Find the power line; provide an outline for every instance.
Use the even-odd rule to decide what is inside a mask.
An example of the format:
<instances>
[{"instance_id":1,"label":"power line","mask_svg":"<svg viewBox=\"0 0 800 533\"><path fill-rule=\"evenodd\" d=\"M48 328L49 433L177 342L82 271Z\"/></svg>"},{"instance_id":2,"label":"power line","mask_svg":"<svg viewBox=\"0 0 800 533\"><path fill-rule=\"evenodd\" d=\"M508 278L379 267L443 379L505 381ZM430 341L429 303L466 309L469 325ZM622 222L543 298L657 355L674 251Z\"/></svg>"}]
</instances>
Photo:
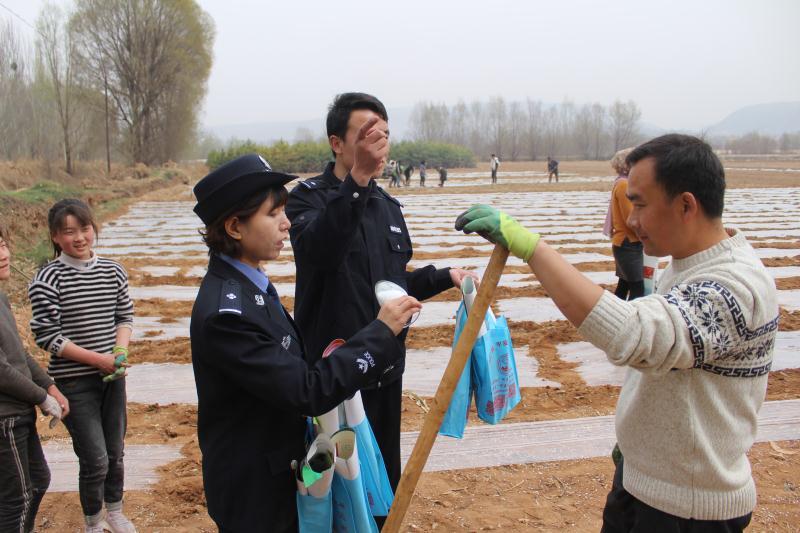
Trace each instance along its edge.
<instances>
[{"instance_id":1,"label":"power line","mask_svg":"<svg viewBox=\"0 0 800 533\"><path fill-rule=\"evenodd\" d=\"M0 1L0 6L12 14L29 27L38 33L38 30L26 20L24 18L8 7L1 2Z\"/></svg>"}]
</instances>

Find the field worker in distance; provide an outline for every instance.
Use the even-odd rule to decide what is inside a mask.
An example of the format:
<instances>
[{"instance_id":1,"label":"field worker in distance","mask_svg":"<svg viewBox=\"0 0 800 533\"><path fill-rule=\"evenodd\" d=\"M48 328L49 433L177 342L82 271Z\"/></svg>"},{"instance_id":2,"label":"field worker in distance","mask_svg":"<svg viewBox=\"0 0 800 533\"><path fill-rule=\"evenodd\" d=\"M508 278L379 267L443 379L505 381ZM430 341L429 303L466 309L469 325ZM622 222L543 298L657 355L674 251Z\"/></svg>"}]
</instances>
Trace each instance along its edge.
<instances>
[{"instance_id":1,"label":"field worker in distance","mask_svg":"<svg viewBox=\"0 0 800 533\"><path fill-rule=\"evenodd\" d=\"M536 233L532 233L508 215L487 206L474 206L458 217L455 229L478 233L526 261L552 299L583 337L604 351L612 364L630 366L616 408L616 434L623 458L619 461L603 515L603 532L644 531L741 531L749 524L756 501L756 491L747 454L757 434L757 414L764 400L778 322L775 282L740 231L722 226L725 181L723 166L708 144L692 136L672 134L658 137L635 148L625 159L630 166L627 195L634 205L627 221L650 256L673 256L652 295L626 302L601 289L568 263Z\"/></svg>"},{"instance_id":2,"label":"field worker in distance","mask_svg":"<svg viewBox=\"0 0 800 533\"><path fill-rule=\"evenodd\" d=\"M628 148L617 152L611 160L611 165L617 173L612 190L608 211L603 231L605 235L610 236L612 241L612 249L618 282L615 292L616 296L624 300L632 300L644 295L643 262L642 245L633 229L627 225L627 220L633 207L627 196L628 180L628 166L625 159L633 148Z\"/></svg>"},{"instance_id":3,"label":"field worker in distance","mask_svg":"<svg viewBox=\"0 0 800 533\"><path fill-rule=\"evenodd\" d=\"M297 270L295 317L308 342L310 362L314 362L331 340L349 336L374 320L379 308L374 289L376 283L384 279L396 283L417 299L424 300L461 283L462 278L476 274L459 269L437 269L432 264L407 273L406 267L412 256L411 239L398 201L377 185L373 178L380 176L389 148L389 130L386 111L382 103L374 97L363 93L344 93L335 98L327 116L327 131L335 162L328 165L322 175L303 181L291 191L286 210L292 224L290 232ZM364 406L386 465L391 485L394 490L400 478L400 418L402 398L402 376L405 366L405 331L400 335L399 360L382 374L378 382L362 389ZM396 350L394 344L387 344L383 350Z\"/></svg>"},{"instance_id":4,"label":"field worker in distance","mask_svg":"<svg viewBox=\"0 0 800 533\"><path fill-rule=\"evenodd\" d=\"M105 528L117 532L135 532L135 527L122 512L124 481L124 442L127 426L126 388L125 371L134 315L133 304L129 295L127 273L118 262L96 256L92 249L98 230L90 207L79 199L65 199L54 203L48 214L48 226L56 258L38 272L29 288L32 311L31 328L38 346L50 353L48 372L70 403L71 415L63 420L72 438L72 444L79 461L79 495L87 533L102 533Z\"/></svg>"},{"instance_id":5,"label":"field worker in distance","mask_svg":"<svg viewBox=\"0 0 800 533\"><path fill-rule=\"evenodd\" d=\"M272 171L264 158L254 154L239 157L208 174L195 187L197 202L194 210L206 226L202 236L209 249L209 265L193 308L190 329L192 360L198 396L198 436L202 457L203 479L209 514L222 532L297 532L296 483L290 465L305 454L306 417L325 413L362 388L374 385L402 354L402 343L397 337L410 317L422 308L417 299L407 296L387 302L363 328L348 335L349 340L326 359L320 359L321 351L309 358L300 331L284 306L261 264L278 258L291 227L283 209L288 195L284 185L297 177Z\"/></svg>"},{"instance_id":6,"label":"field worker in distance","mask_svg":"<svg viewBox=\"0 0 800 533\"><path fill-rule=\"evenodd\" d=\"M69 414L69 402L57 388L54 381L25 350L6 294L0 291L0 531L25 532L33 531L39 506L50 482L50 473L37 432L35 407L39 406L43 414L53 417L51 425ZM9 236L4 226L0 223L0 281L8 281L11 276L11 257Z\"/></svg>"},{"instance_id":7,"label":"field worker in distance","mask_svg":"<svg viewBox=\"0 0 800 533\"><path fill-rule=\"evenodd\" d=\"M559 163L557 160L553 159L548 155L547 159L548 183L552 182L553 176L558 184L558 167Z\"/></svg>"},{"instance_id":8,"label":"field worker in distance","mask_svg":"<svg viewBox=\"0 0 800 533\"><path fill-rule=\"evenodd\" d=\"M413 170L413 166L410 164L405 167L405 168L403 173L405 178L405 185L406 187L410 187L411 177Z\"/></svg>"},{"instance_id":9,"label":"field worker in distance","mask_svg":"<svg viewBox=\"0 0 800 533\"><path fill-rule=\"evenodd\" d=\"M439 178L439 187L443 187L447 179L447 170L443 165L438 168Z\"/></svg>"},{"instance_id":10,"label":"field worker in distance","mask_svg":"<svg viewBox=\"0 0 800 533\"><path fill-rule=\"evenodd\" d=\"M490 161L491 177L491 183L496 185L497 181L497 174L500 162L499 158L492 152Z\"/></svg>"},{"instance_id":11,"label":"field worker in distance","mask_svg":"<svg viewBox=\"0 0 800 533\"><path fill-rule=\"evenodd\" d=\"M420 163L419 167L420 183L420 187L425 187L426 173L426 162L427 161L423 160Z\"/></svg>"}]
</instances>

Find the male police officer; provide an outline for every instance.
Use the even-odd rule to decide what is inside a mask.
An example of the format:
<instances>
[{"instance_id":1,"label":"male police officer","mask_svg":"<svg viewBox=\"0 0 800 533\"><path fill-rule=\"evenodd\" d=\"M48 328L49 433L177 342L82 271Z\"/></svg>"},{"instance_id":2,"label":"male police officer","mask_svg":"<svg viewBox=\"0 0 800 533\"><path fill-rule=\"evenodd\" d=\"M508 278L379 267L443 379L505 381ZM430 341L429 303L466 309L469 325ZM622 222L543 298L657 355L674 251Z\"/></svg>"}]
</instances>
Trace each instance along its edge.
<instances>
[{"instance_id":1,"label":"male police officer","mask_svg":"<svg viewBox=\"0 0 800 533\"><path fill-rule=\"evenodd\" d=\"M327 116L327 131L335 162L328 165L323 174L300 183L290 194L286 210L292 224L290 232L296 266L295 318L306 339L309 356L318 356L329 342L336 338L347 338L374 319L378 309L373 287L379 280L389 280L407 289L408 293L421 301L459 284L466 275L475 275L459 269L437 269L431 265L406 273L406 266L412 255L411 240L398 201L378 186L372 178L380 175L389 151L387 113L382 103L373 96L361 93L346 93L336 96ZM404 359L400 360L383 375L375 388L361 391L366 411L385 461L391 484L395 489L400 477L400 413Z\"/></svg>"}]
</instances>

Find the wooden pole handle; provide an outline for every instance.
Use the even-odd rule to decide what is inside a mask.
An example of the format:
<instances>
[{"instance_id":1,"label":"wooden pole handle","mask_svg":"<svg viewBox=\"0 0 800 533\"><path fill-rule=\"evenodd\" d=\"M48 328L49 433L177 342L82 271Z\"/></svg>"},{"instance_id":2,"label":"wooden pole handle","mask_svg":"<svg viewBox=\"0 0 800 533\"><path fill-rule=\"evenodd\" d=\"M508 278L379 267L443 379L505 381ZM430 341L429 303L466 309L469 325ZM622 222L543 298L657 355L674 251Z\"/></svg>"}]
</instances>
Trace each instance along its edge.
<instances>
[{"instance_id":1,"label":"wooden pole handle","mask_svg":"<svg viewBox=\"0 0 800 533\"><path fill-rule=\"evenodd\" d=\"M453 351L432 403L410 457L402 474L389 515L382 529L383 532L394 533L398 532L401 526L417 484L428 458L455 389L474 345L506 263L509 253L506 248L496 245L493 251L462 333Z\"/></svg>"}]
</instances>

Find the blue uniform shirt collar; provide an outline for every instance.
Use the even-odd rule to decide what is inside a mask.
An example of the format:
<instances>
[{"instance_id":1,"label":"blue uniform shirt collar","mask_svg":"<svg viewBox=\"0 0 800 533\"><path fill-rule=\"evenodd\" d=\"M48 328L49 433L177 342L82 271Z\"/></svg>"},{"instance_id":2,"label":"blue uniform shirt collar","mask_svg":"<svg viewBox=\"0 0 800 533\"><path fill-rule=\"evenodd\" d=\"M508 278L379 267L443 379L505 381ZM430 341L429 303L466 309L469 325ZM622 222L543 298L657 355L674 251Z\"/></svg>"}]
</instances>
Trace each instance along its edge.
<instances>
[{"instance_id":1,"label":"blue uniform shirt collar","mask_svg":"<svg viewBox=\"0 0 800 533\"><path fill-rule=\"evenodd\" d=\"M221 259L235 268L250 280L261 292L266 293L270 282L268 276L262 271L224 254L218 254Z\"/></svg>"}]
</instances>

